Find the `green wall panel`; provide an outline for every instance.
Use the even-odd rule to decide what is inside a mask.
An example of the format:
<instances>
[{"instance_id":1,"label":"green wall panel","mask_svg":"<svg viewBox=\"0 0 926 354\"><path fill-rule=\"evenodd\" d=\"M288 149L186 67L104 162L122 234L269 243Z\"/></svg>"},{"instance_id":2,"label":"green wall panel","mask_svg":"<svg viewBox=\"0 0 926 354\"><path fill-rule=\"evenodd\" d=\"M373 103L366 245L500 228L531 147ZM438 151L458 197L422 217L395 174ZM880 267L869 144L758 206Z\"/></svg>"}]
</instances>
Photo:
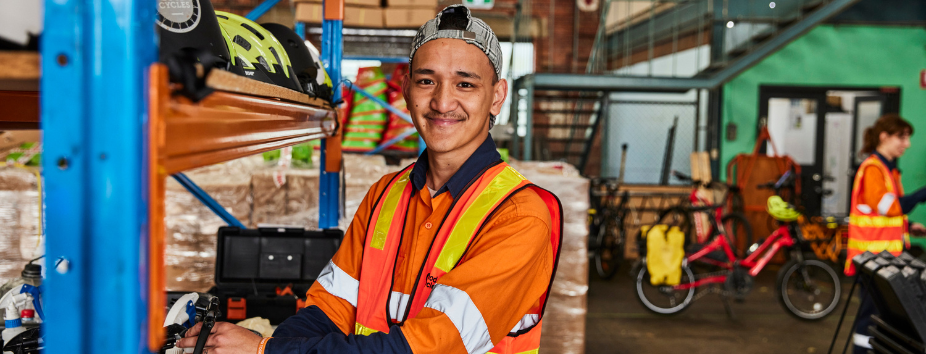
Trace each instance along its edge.
<instances>
[{"instance_id":1,"label":"green wall panel","mask_svg":"<svg viewBox=\"0 0 926 354\"><path fill-rule=\"evenodd\" d=\"M724 86L722 112L724 129L729 121L738 125L737 140L728 141L722 131L721 152L722 170L736 154L751 152L755 143L758 111L759 85L828 86L899 86L901 90L901 115L914 125L915 133L911 138L912 146L900 161L904 187L909 192L926 185L926 90L920 89L919 72L926 68L926 29L913 27L864 26L858 25L821 25L748 70ZM910 216L915 222L926 222L926 206L921 206Z\"/></svg>"}]
</instances>

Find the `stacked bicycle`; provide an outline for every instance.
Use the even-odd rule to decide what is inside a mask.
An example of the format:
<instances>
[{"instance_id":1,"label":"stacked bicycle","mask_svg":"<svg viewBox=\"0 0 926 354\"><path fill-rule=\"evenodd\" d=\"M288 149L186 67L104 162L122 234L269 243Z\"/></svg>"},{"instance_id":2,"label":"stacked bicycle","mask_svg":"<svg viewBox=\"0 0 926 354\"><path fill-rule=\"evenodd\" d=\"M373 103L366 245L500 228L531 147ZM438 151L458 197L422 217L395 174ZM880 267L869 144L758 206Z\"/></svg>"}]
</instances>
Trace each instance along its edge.
<instances>
[{"instance_id":1,"label":"stacked bicycle","mask_svg":"<svg viewBox=\"0 0 926 354\"><path fill-rule=\"evenodd\" d=\"M624 258L625 237L624 226L624 220L627 213L626 203L629 199L627 190L618 198L618 191L620 184L614 179L595 179L591 181L590 198L593 204L589 211L589 247L597 274L604 279L609 279L613 277Z\"/></svg>"},{"instance_id":2,"label":"stacked bicycle","mask_svg":"<svg viewBox=\"0 0 926 354\"><path fill-rule=\"evenodd\" d=\"M736 255L730 241L731 237L716 222L717 218L710 218L712 233L710 242L703 244L692 243L681 264L681 281L676 285L655 285L651 283L645 256L637 274L635 287L638 299L648 310L660 314L671 315L686 309L696 298L696 289L708 286L719 290L723 296L743 300L751 290L754 277L764 269L774 255L781 249L789 250L790 258L779 271L775 291L781 303L792 315L804 320L818 320L830 314L838 304L841 290L839 277L829 265L818 260L805 257L804 251L810 249L808 242L801 237L797 224L800 213L778 196L768 198L767 209L770 215L780 222L779 227L763 241L751 246L742 257ZM666 213L659 223L685 230L691 230L692 226L687 214L691 212L708 211L717 206L710 205L698 208L689 208L681 212ZM784 178L777 183L787 183ZM700 294L709 293L701 290Z\"/></svg>"},{"instance_id":3,"label":"stacked bicycle","mask_svg":"<svg viewBox=\"0 0 926 354\"><path fill-rule=\"evenodd\" d=\"M666 209L659 214L659 219L675 219L679 225L686 226L682 231L689 236L687 243L704 243L712 235L721 234L728 238L728 242L734 249L734 253L739 256L743 256L746 249L752 244L753 236L752 227L742 212L743 202L737 186L714 181L707 182L693 179L689 176L677 171L672 171L673 176L682 181L689 182L693 187L688 199L685 203ZM712 203L703 193L718 190L723 192L717 203Z\"/></svg>"}]
</instances>

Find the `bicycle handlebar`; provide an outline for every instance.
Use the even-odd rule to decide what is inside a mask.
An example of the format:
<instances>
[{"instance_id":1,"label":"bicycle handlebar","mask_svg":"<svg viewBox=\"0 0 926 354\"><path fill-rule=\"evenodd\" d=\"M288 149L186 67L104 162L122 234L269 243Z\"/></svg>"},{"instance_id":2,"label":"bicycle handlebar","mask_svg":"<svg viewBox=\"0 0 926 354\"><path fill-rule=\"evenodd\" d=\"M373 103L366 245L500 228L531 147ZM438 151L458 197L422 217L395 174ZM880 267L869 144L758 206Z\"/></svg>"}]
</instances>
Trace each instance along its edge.
<instances>
[{"instance_id":1,"label":"bicycle handlebar","mask_svg":"<svg viewBox=\"0 0 926 354\"><path fill-rule=\"evenodd\" d=\"M790 187L794 186L793 182L794 180L794 176L791 171L786 171L779 179L775 181L757 185L757 188L762 189L772 189L777 191L786 187Z\"/></svg>"},{"instance_id":2,"label":"bicycle handlebar","mask_svg":"<svg viewBox=\"0 0 926 354\"><path fill-rule=\"evenodd\" d=\"M687 175L676 170L672 170L672 175L676 178L682 181L689 181L696 182L694 181L693 181L691 176Z\"/></svg>"},{"instance_id":3,"label":"bicycle handlebar","mask_svg":"<svg viewBox=\"0 0 926 354\"><path fill-rule=\"evenodd\" d=\"M721 187L727 187L728 191L739 191L739 187L734 185L730 185L717 181L705 182L701 180L695 180L690 176L675 170L671 171L673 176L682 181L686 181L692 184L697 186L701 186L706 188Z\"/></svg>"}]
</instances>

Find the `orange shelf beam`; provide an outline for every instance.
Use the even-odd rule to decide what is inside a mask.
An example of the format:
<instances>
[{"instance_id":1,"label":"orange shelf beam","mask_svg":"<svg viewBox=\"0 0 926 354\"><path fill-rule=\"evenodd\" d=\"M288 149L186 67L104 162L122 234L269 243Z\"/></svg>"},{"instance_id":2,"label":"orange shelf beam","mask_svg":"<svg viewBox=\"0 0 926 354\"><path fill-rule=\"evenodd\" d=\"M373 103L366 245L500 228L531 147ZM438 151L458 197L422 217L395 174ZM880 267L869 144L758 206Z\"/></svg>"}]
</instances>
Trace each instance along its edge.
<instances>
[{"instance_id":1,"label":"orange shelf beam","mask_svg":"<svg viewBox=\"0 0 926 354\"><path fill-rule=\"evenodd\" d=\"M166 291L166 275L164 271L165 237L165 180L171 174L322 138L335 136L337 132L337 112L333 109L235 93L216 91L199 102L193 102L184 97L172 95L168 80L168 70L163 64L154 64L149 71L149 125L148 129L149 231L149 349L156 352L163 343L165 335L162 327L165 315Z\"/></svg>"},{"instance_id":2,"label":"orange shelf beam","mask_svg":"<svg viewBox=\"0 0 926 354\"><path fill-rule=\"evenodd\" d=\"M213 164L335 135L337 124L337 115L334 109L318 107L266 98L216 91L196 104L181 96L171 96L166 92L153 99L152 105L158 105L162 114L158 117L152 117L152 122L157 124L157 136L159 144L160 166L167 175L194 168ZM166 73L164 78L155 78L152 82L167 82Z\"/></svg>"}]
</instances>

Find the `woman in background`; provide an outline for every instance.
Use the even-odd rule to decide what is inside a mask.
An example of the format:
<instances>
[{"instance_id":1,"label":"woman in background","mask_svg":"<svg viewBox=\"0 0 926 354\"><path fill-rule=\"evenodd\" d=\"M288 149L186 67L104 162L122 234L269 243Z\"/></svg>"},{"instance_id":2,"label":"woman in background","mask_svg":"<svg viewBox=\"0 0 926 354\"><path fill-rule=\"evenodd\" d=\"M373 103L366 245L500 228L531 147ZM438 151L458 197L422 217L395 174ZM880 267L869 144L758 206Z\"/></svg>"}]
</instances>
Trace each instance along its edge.
<instances>
[{"instance_id":1,"label":"woman in background","mask_svg":"<svg viewBox=\"0 0 926 354\"><path fill-rule=\"evenodd\" d=\"M863 146L859 154L871 154L859 167L853 186L851 203L849 233L845 274L851 276L856 273L851 260L854 256L868 251L879 253L886 250L897 256L909 245L909 231L920 234L926 231L922 224L909 224L906 215L919 203L926 201L926 187L906 196L902 189L900 172L897 168L897 160L911 146L910 139L914 129L906 120L895 114L887 114L878 119L874 125L865 129ZM857 324L853 337L854 353L865 353L871 347L867 328L870 324L870 316L878 312L863 286L860 292L861 303L857 317Z\"/></svg>"}]
</instances>

